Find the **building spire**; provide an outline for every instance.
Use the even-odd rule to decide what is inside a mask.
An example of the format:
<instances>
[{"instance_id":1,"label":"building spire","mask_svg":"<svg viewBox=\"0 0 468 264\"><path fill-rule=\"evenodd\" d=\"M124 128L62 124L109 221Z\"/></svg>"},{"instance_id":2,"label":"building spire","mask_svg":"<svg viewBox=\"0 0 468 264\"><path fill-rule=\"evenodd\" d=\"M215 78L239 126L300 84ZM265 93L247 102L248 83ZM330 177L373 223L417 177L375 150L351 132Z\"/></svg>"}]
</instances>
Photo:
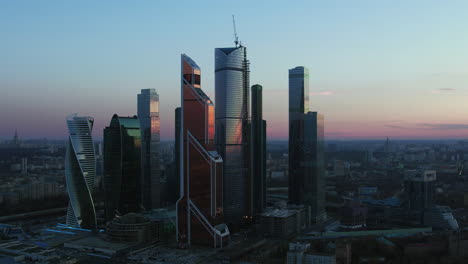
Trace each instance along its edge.
<instances>
[{"instance_id":1,"label":"building spire","mask_svg":"<svg viewBox=\"0 0 468 264\"><path fill-rule=\"evenodd\" d=\"M15 144L19 144L19 139L17 129L15 129L15 133L13 139L13 143Z\"/></svg>"}]
</instances>

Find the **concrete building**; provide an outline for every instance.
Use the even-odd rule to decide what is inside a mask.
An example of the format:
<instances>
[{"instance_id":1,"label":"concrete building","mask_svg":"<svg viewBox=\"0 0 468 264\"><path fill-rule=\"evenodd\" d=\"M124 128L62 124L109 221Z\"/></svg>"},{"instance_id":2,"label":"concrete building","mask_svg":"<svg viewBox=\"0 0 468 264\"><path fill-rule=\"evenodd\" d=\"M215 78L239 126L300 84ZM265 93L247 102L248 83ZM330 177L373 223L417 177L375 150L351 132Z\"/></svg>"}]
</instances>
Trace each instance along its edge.
<instances>
[{"instance_id":1,"label":"concrete building","mask_svg":"<svg viewBox=\"0 0 468 264\"><path fill-rule=\"evenodd\" d=\"M157 222L153 222L139 214L131 213L125 215L121 217L116 218L110 222L107 226L106 231L107 239L114 242L121 242L130 243L128 242L144 243L152 241L159 241L159 227Z\"/></svg>"},{"instance_id":2,"label":"concrete building","mask_svg":"<svg viewBox=\"0 0 468 264\"><path fill-rule=\"evenodd\" d=\"M302 206L297 206L291 205L287 207L267 207L264 211L260 216L260 225L261 233L266 237L274 239L286 239L290 238L310 226L310 211L308 207Z\"/></svg>"},{"instance_id":3,"label":"concrete building","mask_svg":"<svg viewBox=\"0 0 468 264\"><path fill-rule=\"evenodd\" d=\"M342 207L340 211L341 217L340 221L341 223L341 227L345 228L352 229L362 228L366 226L367 215L368 211L367 207L363 206L357 201L352 200L354 201L350 201Z\"/></svg>"},{"instance_id":4,"label":"concrete building","mask_svg":"<svg viewBox=\"0 0 468 264\"><path fill-rule=\"evenodd\" d=\"M287 259L286 263L289 264L336 264L336 257L335 253L327 252L319 252L314 250L309 243L295 242L297 243L289 243L289 249L287 253Z\"/></svg>"},{"instance_id":5,"label":"concrete building","mask_svg":"<svg viewBox=\"0 0 468 264\"><path fill-rule=\"evenodd\" d=\"M449 230L453 230L455 231L459 229L459 226L457 221L454 217L451 209L447 206L434 206L424 211L424 219L423 224L438 229Z\"/></svg>"}]
</instances>

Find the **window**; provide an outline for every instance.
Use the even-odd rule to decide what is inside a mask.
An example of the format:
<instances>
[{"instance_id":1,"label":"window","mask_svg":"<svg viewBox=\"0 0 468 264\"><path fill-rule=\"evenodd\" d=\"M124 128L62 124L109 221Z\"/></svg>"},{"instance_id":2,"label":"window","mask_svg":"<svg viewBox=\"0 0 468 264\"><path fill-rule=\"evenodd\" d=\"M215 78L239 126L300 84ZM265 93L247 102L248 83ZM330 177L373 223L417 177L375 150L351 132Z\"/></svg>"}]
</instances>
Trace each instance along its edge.
<instances>
[{"instance_id":1,"label":"window","mask_svg":"<svg viewBox=\"0 0 468 264\"><path fill-rule=\"evenodd\" d=\"M199 85L201 85L201 80L200 75L195 74L195 80L194 84Z\"/></svg>"},{"instance_id":2,"label":"window","mask_svg":"<svg viewBox=\"0 0 468 264\"><path fill-rule=\"evenodd\" d=\"M192 84L192 74L184 74L183 76L186 81L190 84Z\"/></svg>"}]
</instances>

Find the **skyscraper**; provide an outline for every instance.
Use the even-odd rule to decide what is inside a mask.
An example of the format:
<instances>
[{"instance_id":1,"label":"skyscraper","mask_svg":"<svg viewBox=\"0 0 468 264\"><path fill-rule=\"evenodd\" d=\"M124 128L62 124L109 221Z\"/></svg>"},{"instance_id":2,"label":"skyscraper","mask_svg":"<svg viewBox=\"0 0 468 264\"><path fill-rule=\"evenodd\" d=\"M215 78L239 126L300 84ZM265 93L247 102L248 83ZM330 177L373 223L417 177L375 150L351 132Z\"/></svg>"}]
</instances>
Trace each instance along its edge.
<instances>
[{"instance_id":1,"label":"skyscraper","mask_svg":"<svg viewBox=\"0 0 468 264\"><path fill-rule=\"evenodd\" d=\"M219 48L215 49L215 73L216 133L216 141L217 149L223 159L223 164L224 179L223 183L224 205L224 213L226 222L236 225L240 225L250 218L252 213L251 203L250 156L251 151L249 144L250 139L249 108L249 62L246 55L246 48L241 46L230 48Z\"/></svg>"},{"instance_id":2,"label":"skyscraper","mask_svg":"<svg viewBox=\"0 0 468 264\"><path fill-rule=\"evenodd\" d=\"M180 175L179 177L180 171L180 149L181 147L180 142L181 136L180 138L181 126L181 107L177 107L175 110L175 134L174 155L173 160L172 171L171 175L168 180L169 195L169 199L172 205L178 200L180 196Z\"/></svg>"},{"instance_id":3,"label":"skyscraper","mask_svg":"<svg viewBox=\"0 0 468 264\"><path fill-rule=\"evenodd\" d=\"M229 234L229 230L223 222L223 191L222 187L223 181L223 161L220 155L216 152L214 144L214 106L211 100L201 89L201 71L197 64L184 53L181 57L181 102L180 145L180 180L181 196L177 202L177 239L181 247L187 247L193 244L207 244L216 247L222 247L224 241Z\"/></svg>"},{"instance_id":4,"label":"skyscraper","mask_svg":"<svg viewBox=\"0 0 468 264\"><path fill-rule=\"evenodd\" d=\"M252 115L251 119L252 141L252 196L252 202L253 214L254 216L262 213L266 205L266 122L262 116L262 86L257 84L251 87L252 99Z\"/></svg>"},{"instance_id":5,"label":"skyscraper","mask_svg":"<svg viewBox=\"0 0 468 264\"><path fill-rule=\"evenodd\" d=\"M302 66L299 66L289 70L289 119L290 123L294 119L294 115L307 113L309 110L309 72L307 68Z\"/></svg>"},{"instance_id":6,"label":"skyscraper","mask_svg":"<svg viewBox=\"0 0 468 264\"><path fill-rule=\"evenodd\" d=\"M159 152L160 136L159 100L159 96L154 89L142 89L140 94L138 94L138 117L140 121L141 137L141 171L142 175L141 180L141 184L142 204L147 210L160 207L161 203L160 176L160 156Z\"/></svg>"},{"instance_id":7,"label":"skyscraper","mask_svg":"<svg viewBox=\"0 0 468 264\"><path fill-rule=\"evenodd\" d=\"M293 69L289 70L289 201L294 204L303 204L310 207L311 211L311 218L313 222L320 222L326 219L324 207L325 199L325 194L324 190L325 186L324 143L324 131L323 116L315 112L309 112L309 74L307 68L301 66Z\"/></svg>"},{"instance_id":8,"label":"skyscraper","mask_svg":"<svg viewBox=\"0 0 468 264\"><path fill-rule=\"evenodd\" d=\"M120 117L115 114L112 118L109 127L104 128L104 182L105 198L106 218L109 222L117 215L123 215L132 212L139 212L141 205L141 185L140 180L141 172L140 168L141 164L141 144L140 123L137 117Z\"/></svg>"},{"instance_id":9,"label":"skyscraper","mask_svg":"<svg viewBox=\"0 0 468 264\"><path fill-rule=\"evenodd\" d=\"M405 202L409 210L416 211L420 211L434 206L435 183L436 181L436 170L406 170L404 174L405 174L404 188Z\"/></svg>"},{"instance_id":10,"label":"skyscraper","mask_svg":"<svg viewBox=\"0 0 468 264\"><path fill-rule=\"evenodd\" d=\"M66 150L65 161L65 175L67 190L70 200L67 212L66 224L70 226L91 229L97 229L95 208L92 195L94 184L96 168L96 163L94 145L91 133L93 127L94 119L86 116L79 116L75 114L67 117L67 124L69 132L69 137Z\"/></svg>"}]
</instances>

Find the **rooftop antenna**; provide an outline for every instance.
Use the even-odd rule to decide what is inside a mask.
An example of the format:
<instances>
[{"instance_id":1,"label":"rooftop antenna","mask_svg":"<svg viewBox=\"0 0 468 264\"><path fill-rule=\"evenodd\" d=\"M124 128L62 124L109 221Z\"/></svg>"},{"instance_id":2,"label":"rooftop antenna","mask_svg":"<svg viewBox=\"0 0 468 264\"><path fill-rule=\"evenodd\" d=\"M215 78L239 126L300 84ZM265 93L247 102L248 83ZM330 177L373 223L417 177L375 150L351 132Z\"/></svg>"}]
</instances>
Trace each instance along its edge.
<instances>
[{"instance_id":1,"label":"rooftop antenna","mask_svg":"<svg viewBox=\"0 0 468 264\"><path fill-rule=\"evenodd\" d=\"M233 14L232 17L233 25L234 35L234 40L236 48L239 44L237 33L236 29L235 18Z\"/></svg>"}]
</instances>

